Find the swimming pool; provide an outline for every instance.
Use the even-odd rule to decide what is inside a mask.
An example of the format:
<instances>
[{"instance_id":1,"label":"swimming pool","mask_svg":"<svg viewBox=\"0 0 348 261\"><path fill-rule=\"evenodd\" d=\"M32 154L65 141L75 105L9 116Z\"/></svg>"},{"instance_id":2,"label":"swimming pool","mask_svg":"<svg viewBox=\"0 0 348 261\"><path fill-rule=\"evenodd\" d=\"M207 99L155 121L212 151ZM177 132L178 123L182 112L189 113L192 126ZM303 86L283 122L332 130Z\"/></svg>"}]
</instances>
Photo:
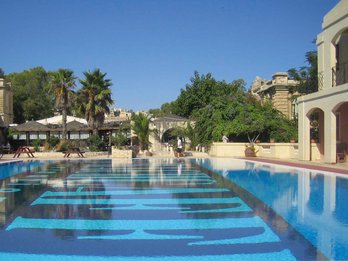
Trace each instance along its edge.
<instances>
[{"instance_id":1,"label":"swimming pool","mask_svg":"<svg viewBox=\"0 0 348 261\"><path fill-rule=\"evenodd\" d=\"M196 159L180 161L176 159L140 159L125 161L109 160L98 160L34 161L14 164L11 174L1 176L0 203L1 210L0 251L0 260L107 260L161 260L273 260L346 259L347 245L346 227L347 213L343 200L347 195L347 185L345 177L284 169L268 165L239 160L225 159ZM0 164L0 174L6 170Z\"/></svg>"}]
</instances>

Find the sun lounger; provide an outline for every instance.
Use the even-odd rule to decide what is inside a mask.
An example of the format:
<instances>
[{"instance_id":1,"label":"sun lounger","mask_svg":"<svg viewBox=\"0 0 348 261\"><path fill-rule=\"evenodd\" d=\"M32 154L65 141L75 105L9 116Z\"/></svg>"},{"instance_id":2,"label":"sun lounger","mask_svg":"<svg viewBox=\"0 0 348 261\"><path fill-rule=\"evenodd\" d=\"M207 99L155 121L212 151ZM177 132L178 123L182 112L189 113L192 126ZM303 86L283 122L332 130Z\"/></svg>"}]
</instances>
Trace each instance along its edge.
<instances>
[{"instance_id":1,"label":"sun lounger","mask_svg":"<svg viewBox=\"0 0 348 261\"><path fill-rule=\"evenodd\" d=\"M337 161L338 163L343 162L345 162L346 158L346 144L344 143L339 143L338 145L337 143L336 153Z\"/></svg>"}]
</instances>

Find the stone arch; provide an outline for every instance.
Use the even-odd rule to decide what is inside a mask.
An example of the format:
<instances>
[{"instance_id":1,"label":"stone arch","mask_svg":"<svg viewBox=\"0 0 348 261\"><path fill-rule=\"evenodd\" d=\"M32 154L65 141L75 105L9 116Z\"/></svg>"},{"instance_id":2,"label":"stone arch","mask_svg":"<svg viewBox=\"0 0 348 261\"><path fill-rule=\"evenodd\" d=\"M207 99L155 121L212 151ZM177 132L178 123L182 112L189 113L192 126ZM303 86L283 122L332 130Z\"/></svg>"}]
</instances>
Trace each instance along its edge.
<instances>
[{"instance_id":1,"label":"stone arch","mask_svg":"<svg viewBox=\"0 0 348 261\"><path fill-rule=\"evenodd\" d=\"M171 134L171 131L175 128L169 128L165 130L164 130L162 135L161 138L161 142L163 143L167 143L171 140L175 139L176 138L175 136Z\"/></svg>"},{"instance_id":2,"label":"stone arch","mask_svg":"<svg viewBox=\"0 0 348 261\"><path fill-rule=\"evenodd\" d=\"M152 129L156 130L156 135L151 135L150 138L150 142L152 143L152 147L154 151L167 151L170 147L167 141L174 136L171 137L170 132L172 130L178 127L182 128L186 128L188 123L189 124L190 124L190 120L185 118L180 117L176 115L169 115L165 116L153 119L151 126Z\"/></svg>"},{"instance_id":3,"label":"stone arch","mask_svg":"<svg viewBox=\"0 0 348 261\"><path fill-rule=\"evenodd\" d=\"M322 160L324 157L324 146L325 142L324 138L325 114L324 110L318 107L313 107L307 112L306 116L310 122L309 129L305 131L309 131L310 143L310 160Z\"/></svg>"},{"instance_id":4,"label":"stone arch","mask_svg":"<svg viewBox=\"0 0 348 261\"><path fill-rule=\"evenodd\" d=\"M332 110L336 117L336 143L343 143L348 144L348 101L344 101L337 104Z\"/></svg>"}]
</instances>

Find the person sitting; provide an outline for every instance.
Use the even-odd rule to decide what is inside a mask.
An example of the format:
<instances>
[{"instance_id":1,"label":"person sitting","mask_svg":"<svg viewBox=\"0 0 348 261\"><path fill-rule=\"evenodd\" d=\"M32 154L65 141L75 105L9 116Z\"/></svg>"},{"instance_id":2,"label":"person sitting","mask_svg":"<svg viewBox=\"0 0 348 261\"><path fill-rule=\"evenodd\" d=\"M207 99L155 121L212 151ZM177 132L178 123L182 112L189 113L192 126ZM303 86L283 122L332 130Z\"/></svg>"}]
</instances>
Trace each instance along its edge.
<instances>
[{"instance_id":1,"label":"person sitting","mask_svg":"<svg viewBox=\"0 0 348 261\"><path fill-rule=\"evenodd\" d=\"M229 138L225 135L224 134L222 139L223 143L225 143L229 142Z\"/></svg>"}]
</instances>

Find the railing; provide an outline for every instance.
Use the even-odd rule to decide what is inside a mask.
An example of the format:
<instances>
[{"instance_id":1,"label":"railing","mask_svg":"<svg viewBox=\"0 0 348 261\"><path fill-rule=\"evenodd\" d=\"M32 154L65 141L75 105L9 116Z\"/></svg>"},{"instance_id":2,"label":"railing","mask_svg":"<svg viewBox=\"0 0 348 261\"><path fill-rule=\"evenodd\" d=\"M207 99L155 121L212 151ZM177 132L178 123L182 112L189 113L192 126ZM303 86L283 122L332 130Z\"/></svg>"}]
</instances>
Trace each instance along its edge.
<instances>
[{"instance_id":1,"label":"railing","mask_svg":"<svg viewBox=\"0 0 348 261\"><path fill-rule=\"evenodd\" d=\"M338 65L332 68L332 87L348 83L348 63L341 63L343 64L338 64Z\"/></svg>"}]
</instances>

